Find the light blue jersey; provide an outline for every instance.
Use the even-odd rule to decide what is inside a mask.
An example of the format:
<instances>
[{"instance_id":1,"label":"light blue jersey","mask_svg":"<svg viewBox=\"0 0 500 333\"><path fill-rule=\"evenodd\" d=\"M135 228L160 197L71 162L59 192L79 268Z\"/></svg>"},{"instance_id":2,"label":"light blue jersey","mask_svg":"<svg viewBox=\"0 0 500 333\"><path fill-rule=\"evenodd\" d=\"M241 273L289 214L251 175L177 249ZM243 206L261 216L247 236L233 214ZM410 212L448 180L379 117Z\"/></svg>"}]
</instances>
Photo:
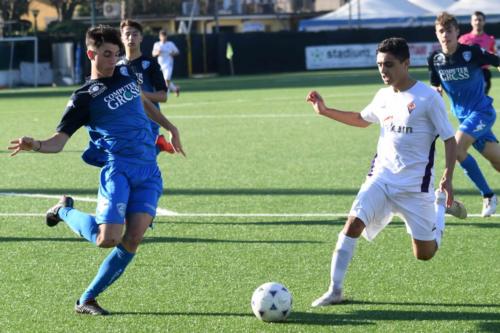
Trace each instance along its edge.
<instances>
[{"instance_id":1,"label":"light blue jersey","mask_svg":"<svg viewBox=\"0 0 500 333\"><path fill-rule=\"evenodd\" d=\"M481 152L484 148L486 141L498 142L491 129L496 119L496 113L493 107L493 99L485 94L485 78L481 67L485 65L500 66L500 60L498 56L489 53L475 45L470 46L459 44L457 49L450 57L439 50L433 52L428 59L428 65L430 73L430 81L433 86L441 86L450 98L451 112L456 116L460 123L459 130L475 138L474 147Z\"/></svg>"},{"instance_id":2,"label":"light blue jersey","mask_svg":"<svg viewBox=\"0 0 500 333\"><path fill-rule=\"evenodd\" d=\"M112 77L91 80L86 83L72 95L57 131L71 135L82 126L86 127L90 136L89 148L84 152L83 159L89 164L102 167L96 215L96 223L123 223L127 214L138 213L147 213L154 217L158 200L162 192L162 178L156 162L155 137L152 132L149 119L146 115L140 95L140 88L132 71L126 66L117 66Z\"/></svg>"}]
</instances>

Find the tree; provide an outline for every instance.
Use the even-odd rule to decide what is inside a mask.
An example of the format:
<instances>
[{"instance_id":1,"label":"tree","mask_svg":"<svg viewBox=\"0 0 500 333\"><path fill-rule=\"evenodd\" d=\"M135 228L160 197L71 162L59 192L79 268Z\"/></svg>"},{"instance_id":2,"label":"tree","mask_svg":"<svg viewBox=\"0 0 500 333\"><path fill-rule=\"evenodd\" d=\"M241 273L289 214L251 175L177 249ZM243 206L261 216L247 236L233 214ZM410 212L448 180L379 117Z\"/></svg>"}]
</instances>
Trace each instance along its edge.
<instances>
[{"instance_id":1,"label":"tree","mask_svg":"<svg viewBox=\"0 0 500 333\"><path fill-rule=\"evenodd\" d=\"M88 1L80 0L50 0L51 5L55 7L58 13L58 20L61 21L67 21L72 19L75 9L78 5L82 5Z\"/></svg>"},{"instance_id":2,"label":"tree","mask_svg":"<svg viewBox=\"0 0 500 333\"><path fill-rule=\"evenodd\" d=\"M0 9L2 14L2 18L6 21L19 20L22 15L28 13L29 5L29 0L0 0Z\"/></svg>"}]
</instances>

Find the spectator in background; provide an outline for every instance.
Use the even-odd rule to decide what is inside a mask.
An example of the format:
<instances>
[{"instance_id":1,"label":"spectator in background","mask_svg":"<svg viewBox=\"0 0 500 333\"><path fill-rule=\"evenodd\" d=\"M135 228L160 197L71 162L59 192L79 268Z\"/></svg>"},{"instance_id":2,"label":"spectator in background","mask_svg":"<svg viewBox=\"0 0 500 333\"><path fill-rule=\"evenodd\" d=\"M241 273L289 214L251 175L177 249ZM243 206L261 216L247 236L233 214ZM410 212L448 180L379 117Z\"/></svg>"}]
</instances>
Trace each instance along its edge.
<instances>
[{"instance_id":1,"label":"spectator in background","mask_svg":"<svg viewBox=\"0 0 500 333\"><path fill-rule=\"evenodd\" d=\"M159 41L154 44L152 52L153 57L158 57L158 62L160 66L166 83L169 91L174 91L177 97L179 96L180 88L174 84L171 80L173 70L174 66L174 57L179 54L179 50L173 42L167 40L168 36L166 30L161 30L159 33Z\"/></svg>"},{"instance_id":2,"label":"spectator in background","mask_svg":"<svg viewBox=\"0 0 500 333\"><path fill-rule=\"evenodd\" d=\"M497 51L496 46L496 42L494 36L486 34L484 31L485 22L486 18L484 13L480 11L475 11L471 16L471 21L472 31L468 33L461 36L458 40L459 44L472 45L478 45L485 50L490 53L496 54ZM488 65L484 65L482 69L485 79L485 92L488 96L489 91L491 87L491 73Z\"/></svg>"}]
</instances>

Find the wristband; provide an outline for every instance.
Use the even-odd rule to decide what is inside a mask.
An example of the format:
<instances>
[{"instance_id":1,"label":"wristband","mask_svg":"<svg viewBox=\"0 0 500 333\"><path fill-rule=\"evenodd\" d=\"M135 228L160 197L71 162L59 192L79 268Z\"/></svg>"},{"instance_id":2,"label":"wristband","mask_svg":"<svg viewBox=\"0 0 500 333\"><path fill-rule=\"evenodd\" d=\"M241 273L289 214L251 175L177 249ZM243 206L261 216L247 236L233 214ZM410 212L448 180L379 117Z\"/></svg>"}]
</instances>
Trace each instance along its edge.
<instances>
[{"instance_id":1,"label":"wristband","mask_svg":"<svg viewBox=\"0 0 500 333\"><path fill-rule=\"evenodd\" d=\"M33 151L38 152L39 152L42 147L42 142L40 140L36 140L40 143L40 145L38 149L33 148Z\"/></svg>"}]
</instances>

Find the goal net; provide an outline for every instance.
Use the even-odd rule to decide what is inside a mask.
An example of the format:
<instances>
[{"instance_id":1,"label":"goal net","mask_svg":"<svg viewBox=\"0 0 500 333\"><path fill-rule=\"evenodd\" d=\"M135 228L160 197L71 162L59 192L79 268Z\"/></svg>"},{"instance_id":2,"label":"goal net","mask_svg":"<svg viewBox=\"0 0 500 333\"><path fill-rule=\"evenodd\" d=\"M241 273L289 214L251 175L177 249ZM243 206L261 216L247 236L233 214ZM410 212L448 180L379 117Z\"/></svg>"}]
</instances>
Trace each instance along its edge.
<instances>
[{"instance_id":1,"label":"goal net","mask_svg":"<svg viewBox=\"0 0 500 333\"><path fill-rule=\"evenodd\" d=\"M40 71L38 57L38 37L7 37L5 38L0 38L0 87L11 87L19 85L29 85L38 86L40 79Z\"/></svg>"}]
</instances>

